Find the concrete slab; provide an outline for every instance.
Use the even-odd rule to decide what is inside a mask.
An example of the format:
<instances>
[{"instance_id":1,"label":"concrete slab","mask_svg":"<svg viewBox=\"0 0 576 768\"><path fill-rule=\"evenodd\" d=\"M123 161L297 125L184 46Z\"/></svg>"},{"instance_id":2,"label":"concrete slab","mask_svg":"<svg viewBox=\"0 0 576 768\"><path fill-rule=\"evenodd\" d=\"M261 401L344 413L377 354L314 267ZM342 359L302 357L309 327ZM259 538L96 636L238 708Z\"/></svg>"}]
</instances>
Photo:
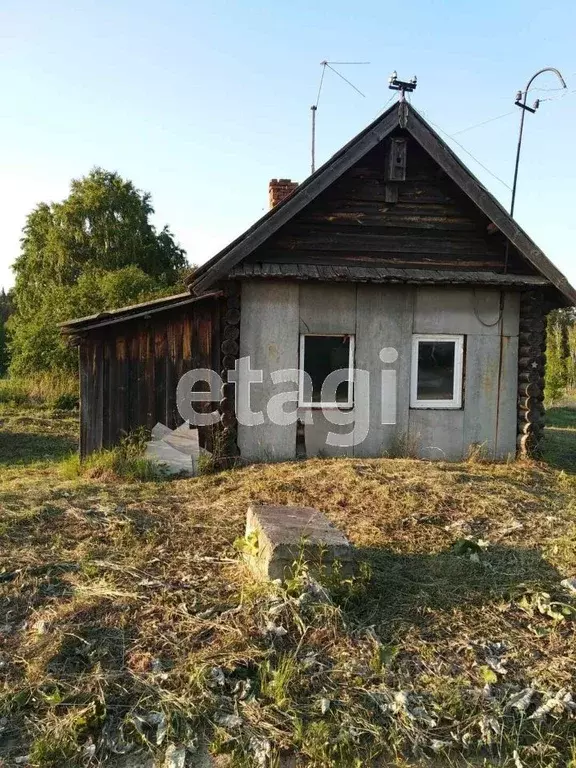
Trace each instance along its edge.
<instances>
[{"instance_id":1,"label":"concrete slab","mask_svg":"<svg viewBox=\"0 0 576 768\"><path fill-rule=\"evenodd\" d=\"M352 546L346 537L319 511L310 507L273 506L267 505L250 505L247 515L246 528L246 538L257 536L256 553L247 555L248 564L258 576L274 580L289 578L293 573L295 561L303 561L317 577L330 572L335 563L339 562L339 571L345 578L354 574L354 555Z\"/></svg>"}]
</instances>

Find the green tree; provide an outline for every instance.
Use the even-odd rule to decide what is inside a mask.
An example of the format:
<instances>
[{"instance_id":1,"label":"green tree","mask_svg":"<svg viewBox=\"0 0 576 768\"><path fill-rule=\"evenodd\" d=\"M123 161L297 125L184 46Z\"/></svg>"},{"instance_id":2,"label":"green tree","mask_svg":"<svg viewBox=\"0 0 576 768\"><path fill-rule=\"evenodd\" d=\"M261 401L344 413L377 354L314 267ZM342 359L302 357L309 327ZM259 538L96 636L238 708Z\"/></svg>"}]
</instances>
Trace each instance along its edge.
<instances>
[{"instance_id":1,"label":"green tree","mask_svg":"<svg viewBox=\"0 0 576 768\"><path fill-rule=\"evenodd\" d=\"M545 397L548 402L554 402L562 396L566 389L573 385L576 362L576 338L574 313L572 309L566 310L555 310L548 315L547 324L546 368L545 387Z\"/></svg>"},{"instance_id":2,"label":"green tree","mask_svg":"<svg viewBox=\"0 0 576 768\"><path fill-rule=\"evenodd\" d=\"M96 168L85 177L72 181L70 195L60 203L40 203L28 216L23 232L21 252L14 265L16 280L14 292L15 311L9 322L12 373L23 374L66 367L75 370L75 353L67 348L59 333L58 322L175 292L187 265L185 253L166 226L159 233L149 220L153 212L150 195L139 190L115 173Z\"/></svg>"},{"instance_id":3,"label":"green tree","mask_svg":"<svg viewBox=\"0 0 576 768\"><path fill-rule=\"evenodd\" d=\"M12 303L10 293L8 293L3 288L0 292L0 377L5 375L7 371L9 362L7 323L7 321L12 311Z\"/></svg>"}]
</instances>

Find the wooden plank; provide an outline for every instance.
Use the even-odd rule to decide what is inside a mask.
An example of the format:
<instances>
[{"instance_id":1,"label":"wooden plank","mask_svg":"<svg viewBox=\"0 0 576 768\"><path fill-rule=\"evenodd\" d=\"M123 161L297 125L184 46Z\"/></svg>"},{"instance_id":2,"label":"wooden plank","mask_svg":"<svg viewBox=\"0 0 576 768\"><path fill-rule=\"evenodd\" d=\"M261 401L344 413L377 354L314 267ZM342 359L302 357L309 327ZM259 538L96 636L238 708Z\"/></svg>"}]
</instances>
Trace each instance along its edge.
<instances>
[{"instance_id":1,"label":"wooden plank","mask_svg":"<svg viewBox=\"0 0 576 768\"><path fill-rule=\"evenodd\" d=\"M436 268L486 270L500 269L504 266L502 261L498 259L488 259L484 257L469 258L456 253L435 254L414 252L409 255L405 253L367 252L352 251L348 252L327 250L280 250L276 249L263 252L257 256L262 262L279 264L282 270L283 265L294 264L311 264L329 266L333 265L362 266L368 267L394 265L409 268L416 268L420 265ZM251 276L253 273L247 262L245 276ZM293 276L293 272L281 270L284 276Z\"/></svg>"},{"instance_id":2,"label":"wooden plank","mask_svg":"<svg viewBox=\"0 0 576 768\"><path fill-rule=\"evenodd\" d=\"M283 369L296 369L298 365L298 305L299 287L297 283L285 281L263 282L254 280L242 283L242 306L240 348L240 356L249 356L252 369L262 370L264 380L262 384L253 384L250 388L251 411L263 413L264 423L252 426L243 425L239 418L238 431L238 444L243 458L249 460L286 460L295 458L296 446L296 423L285 426L273 423L268 416L267 407L271 397L285 391L297 390L297 384L272 384L271 373ZM243 396L247 383L241 379L239 396Z\"/></svg>"},{"instance_id":3,"label":"wooden plank","mask_svg":"<svg viewBox=\"0 0 576 768\"><path fill-rule=\"evenodd\" d=\"M409 416L409 424L408 449L420 458L453 461L464 459L463 434L464 410L436 409L410 409Z\"/></svg>"},{"instance_id":4,"label":"wooden plank","mask_svg":"<svg viewBox=\"0 0 576 768\"><path fill-rule=\"evenodd\" d=\"M326 286L312 283L307 283L300 286L300 296L299 325L301 333L322 334L354 334L356 330L356 286L351 283L338 283Z\"/></svg>"},{"instance_id":5,"label":"wooden plank","mask_svg":"<svg viewBox=\"0 0 576 768\"><path fill-rule=\"evenodd\" d=\"M495 454L497 458L513 457L516 453L517 419L516 404L518 393L518 336L502 336L502 355L498 407L497 433Z\"/></svg>"},{"instance_id":6,"label":"wooden plank","mask_svg":"<svg viewBox=\"0 0 576 768\"><path fill-rule=\"evenodd\" d=\"M414 332L424 334L465 334L496 335L500 334L500 292L496 289L474 289L456 287L452 288L424 286L417 288L414 315Z\"/></svg>"},{"instance_id":7,"label":"wooden plank","mask_svg":"<svg viewBox=\"0 0 576 768\"><path fill-rule=\"evenodd\" d=\"M279 237L274 244L275 249L316 251L347 252L361 251L383 253L391 252L401 254L416 254L431 253L437 255L453 255L466 257L479 256L504 263L502 257L498 250L482 239L477 237L456 238L453 232L449 238L444 232L439 232L437 237L431 237L428 231L425 237L415 237L413 231L398 235L375 231L365 227L354 230L347 228L326 227L322 228L318 227L299 230L295 233Z\"/></svg>"},{"instance_id":8,"label":"wooden plank","mask_svg":"<svg viewBox=\"0 0 576 768\"><path fill-rule=\"evenodd\" d=\"M464 406L464 429L463 436L465 453L472 445L480 445L487 455L492 459L495 455L497 430L500 354L500 335L483 335L469 334L466 340L466 360Z\"/></svg>"},{"instance_id":9,"label":"wooden plank","mask_svg":"<svg viewBox=\"0 0 576 768\"><path fill-rule=\"evenodd\" d=\"M395 444L408 434L410 365L413 309L413 289L405 286L381 286L360 284L357 289L356 368L368 371L370 377L369 404L369 430L365 439L360 443L362 419L356 429L358 443L354 448L354 456L381 456L392 450ZM360 411L366 404L357 402L356 409L360 418ZM381 423L391 421L390 414L395 412L395 423ZM383 362L379 353L385 348L384 358L390 362Z\"/></svg>"}]
</instances>

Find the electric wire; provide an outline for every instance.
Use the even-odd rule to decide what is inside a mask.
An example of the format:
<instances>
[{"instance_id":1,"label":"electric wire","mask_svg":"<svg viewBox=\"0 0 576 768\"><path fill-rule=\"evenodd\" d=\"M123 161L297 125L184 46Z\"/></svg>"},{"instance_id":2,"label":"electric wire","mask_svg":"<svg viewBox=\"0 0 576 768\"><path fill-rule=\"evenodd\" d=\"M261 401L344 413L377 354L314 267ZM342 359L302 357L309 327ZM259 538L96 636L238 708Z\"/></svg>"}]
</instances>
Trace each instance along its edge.
<instances>
[{"instance_id":1,"label":"electric wire","mask_svg":"<svg viewBox=\"0 0 576 768\"><path fill-rule=\"evenodd\" d=\"M450 135L453 137L477 128L482 127L488 124L501 119L515 114L515 111L511 111L499 115L485 120L481 122L457 131Z\"/></svg>"},{"instance_id":2,"label":"electric wire","mask_svg":"<svg viewBox=\"0 0 576 768\"><path fill-rule=\"evenodd\" d=\"M481 167L491 176L502 184L511 191L511 187L503 180L494 173L486 166L479 160L456 139L445 131L438 125L428 118L429 122L443 134L449 139L453 141L467 154Z\"/></svg>"}]
</instances>

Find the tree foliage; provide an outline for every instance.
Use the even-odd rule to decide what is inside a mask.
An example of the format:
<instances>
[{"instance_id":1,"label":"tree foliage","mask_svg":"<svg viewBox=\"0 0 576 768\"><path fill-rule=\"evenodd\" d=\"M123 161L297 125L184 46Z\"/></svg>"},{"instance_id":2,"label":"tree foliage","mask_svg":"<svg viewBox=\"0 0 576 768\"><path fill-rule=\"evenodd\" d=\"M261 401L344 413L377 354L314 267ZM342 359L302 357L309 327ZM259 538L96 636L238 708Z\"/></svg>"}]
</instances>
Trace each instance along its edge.
<instances>
[{"instance_id":1,"label":"tree foliage","mask_svg":"<svg viewBox=\"0 0 576 768\"><path fill-rule=\"evenodd\" d=\"M11 294L3 289L0 292L0 377L5 375L7 371L9 362L8 341L8 334L6 325L9 317L12 312L12 305Z\"/></svg>"},{"instance_id":2,"label":"tree foliage","mask_svg":"<svg viewBox=\"0 0 576 768\"><path fill-rule=\"evenodd\" d=\"M177 245L167 226L158 232L149 220L153 212L150 195L139 190L115 173L96 168L85 177L72 181L70 195L60 203L40 203L28 216L23 232L21 252L14 265L16 280L14 292L15 312L9 322L12 355L11 370L19 374L76 366L75 355L61 339L57 324L68 319L122 306L178 291L175 287L187 266L184 250Z\"/></svg>"},{"instance_id":3,"label":"tree foliage","mask_svg":"<svg viewBox=\"0 0 576 768\"><path fill-rule=\"evenodd\" d=\"M547 322L547 340L546 363L545 395L547 402L553 402L559 399L567 389L576 389L576 314L572 308L566 310L555 310L549 314Z\"/></svg>"}]
</instances>

